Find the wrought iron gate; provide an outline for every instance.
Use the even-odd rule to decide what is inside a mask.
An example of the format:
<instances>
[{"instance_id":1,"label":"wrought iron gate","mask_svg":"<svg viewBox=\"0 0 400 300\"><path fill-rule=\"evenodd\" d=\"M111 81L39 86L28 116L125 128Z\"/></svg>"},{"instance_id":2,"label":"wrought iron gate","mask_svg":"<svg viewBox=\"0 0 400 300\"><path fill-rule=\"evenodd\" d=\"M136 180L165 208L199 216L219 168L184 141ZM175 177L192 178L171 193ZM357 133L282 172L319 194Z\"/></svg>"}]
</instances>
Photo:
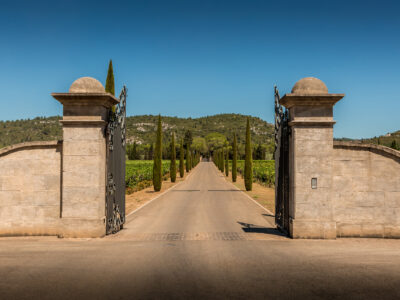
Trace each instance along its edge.
<instances>
[{"instance_id":1,"label":"wrought iron gate","mask_svg":"<svg viewBox=\"0 0 400 300\"><path fill-rule=\"evenodd\" d=\"M125 221L125 175L126 131L126 104L127 90L125 86L124 86L120 94L120 103L115 107L115 111L110 109L108 125L106 130L107 138L107 175L106 208L106 233L109 234L118 232L122 228Z\"/></svg>"},{"instance_id":2,"label":"wrought iron gate","mask_svg":"<svg viewBox=\"0 0 400 300\"><path fill-rule=\"evenodd\" d=\"M288 110L282 107L279 102L280 98L277 87L275 85L275 152L274 156L275 160L275 222L280 230L288 234L289 232L289 201L290 195L289 165L289 143L290 127L288 126L289 114Z\"/></svg>"}]
</instances>

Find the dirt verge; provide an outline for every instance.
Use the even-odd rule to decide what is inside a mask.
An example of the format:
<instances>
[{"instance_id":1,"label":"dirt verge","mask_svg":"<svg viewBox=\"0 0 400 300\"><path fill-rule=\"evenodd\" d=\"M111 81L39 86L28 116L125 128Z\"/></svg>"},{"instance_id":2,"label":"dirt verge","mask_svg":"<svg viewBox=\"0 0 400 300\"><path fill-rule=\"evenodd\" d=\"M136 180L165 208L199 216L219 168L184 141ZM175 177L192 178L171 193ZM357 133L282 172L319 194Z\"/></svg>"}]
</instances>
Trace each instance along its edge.
<instances>
[{"instance_id":1,"label":"dirt verge","mask_svg":"<svg viewBox=\"0 0 400 300\"><path fill-rule=\"evenodd\" d=\"M176 182L174 183L171 182L170 178L162 182L162 187L160 191L156 192L154 191L153 186L148 187L139 191L134 192L130 194L126 194L125 199L126 206L126 210L125 214L128 215L128 214L164 192L168 189L177 184L185 180L185 178L191 173L185 173L184 178L180 178L179 174L177 174ZM194 168L190 171L193 172Z\"/></svg>"},{"instance_id":2,"label":"dirt verge","mask_svg":"<svg viewBox=\"0 0 400 300\"><path fill-rule=\"evenodd\" d=\"M229 176L224 178L228 181L232 183L238 188L243 191L253 199L261 205L267 209L275 215L275 189L268 187L262 185L256 182L253 182L252 191L245 191L244 179L238 173L237 180L235 183L232 182L232 176L230 173Z\"/></svg>"}]
</instances>

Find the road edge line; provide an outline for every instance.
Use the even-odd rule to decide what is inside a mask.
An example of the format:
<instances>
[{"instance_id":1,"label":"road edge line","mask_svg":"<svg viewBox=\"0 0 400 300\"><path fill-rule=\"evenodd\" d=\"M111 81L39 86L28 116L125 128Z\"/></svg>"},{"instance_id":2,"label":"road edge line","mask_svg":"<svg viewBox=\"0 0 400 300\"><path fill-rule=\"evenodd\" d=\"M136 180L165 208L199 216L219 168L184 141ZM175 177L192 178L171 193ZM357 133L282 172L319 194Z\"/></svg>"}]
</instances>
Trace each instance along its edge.
<instances>
[{"instance_id":1,"label":"road edge line","mask_svg":"<svg viewBox=\"0 0 400 300\"><path fill-rule=\"evenodd\" d=\"M266 211L272 216L276 216L273 213L259 203L250 196L247 193L240 189L231 182L226 179L226 176L224 176L224 181L230 184L237 190L241 192L248 198L251 200L260 207L264 209Z\"/></svg>"},{"instance_id":2,"label":"road edge line","mask_svg":"<svg viewBox=\"0 0 400 300\"><path fill-rule=\"evenodd\" d=\"M147 202L137 208L133 211L129 213L126 217L126 222L127 224L130 220L127 219L133 214L149 204L160 197L168 192L172 189L178 186L182 183L186 181L193 173L192 171L184 180L172 186L163 192L152 199L151 199ZM196 167L191 170L195 170L197 166Z\"/></svg>"}]
</instances>

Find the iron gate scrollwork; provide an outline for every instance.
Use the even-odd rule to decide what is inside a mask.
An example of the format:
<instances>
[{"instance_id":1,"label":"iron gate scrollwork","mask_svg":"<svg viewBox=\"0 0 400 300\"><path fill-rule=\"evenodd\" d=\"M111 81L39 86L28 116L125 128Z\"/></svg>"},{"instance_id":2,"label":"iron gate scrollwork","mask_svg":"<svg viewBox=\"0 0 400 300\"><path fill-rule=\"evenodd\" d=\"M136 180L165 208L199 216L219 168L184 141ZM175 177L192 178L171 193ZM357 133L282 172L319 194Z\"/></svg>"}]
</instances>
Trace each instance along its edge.
<instances>
[{"instance_id":1,"label":"iron gate scrollwork","mask_svg":"<svg viewBox=\"0 0 400 300\"><path fill-rule=\"evenodd\" d=\"M110 108L109 119L106 131L107 137L107 173L106 196L106 233L109 234L118 232L122 228L125 221L125 164L126 142L126 104L127 90L124 85L119 97L120 101L118 105L116 105L114 110Z\"/></svg>"},{"instance_id":2,"label":"iron gate scrollwork","mask_svg":"<svg viewBox=\"0 0 400 300\"><path fill-rule=\"evenodd\" d=\"M274 155L275 161L275 221L278 228L282 231L288 234L289 232L289 200L290 196L289 163L289 142L290 128L288 124L289 118L289 113L287 109L282 107L279 102L280 99L279 92L276 86L274 87L275 97L275 151Z\"/></svg>"}]
</instances>

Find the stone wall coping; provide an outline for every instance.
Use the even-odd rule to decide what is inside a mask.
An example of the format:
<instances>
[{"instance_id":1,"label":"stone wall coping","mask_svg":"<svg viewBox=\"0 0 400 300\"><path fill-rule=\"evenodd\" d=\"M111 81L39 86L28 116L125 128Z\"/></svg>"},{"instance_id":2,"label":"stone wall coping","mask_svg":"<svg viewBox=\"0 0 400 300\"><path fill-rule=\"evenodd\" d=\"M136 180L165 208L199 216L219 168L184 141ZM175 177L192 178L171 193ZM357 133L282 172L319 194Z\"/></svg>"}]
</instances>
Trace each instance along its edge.
<instances>
[{"instance_id":1,"label":"stone wall coping","mask_svg":"<svg viewBox=\"0 0 400 300\"><path fill-rule=\"evenodd\" d=\"M296 121L292 121L288 122L289 126L331 126L335 124L336 122L337 121L327 120L294 120Z\"/></svg>"},{"instance_id":2,"label":"stone wall coping","mask_svg":"<svg viewBox=\"0 0 400 300\"><path fill-rule=\"evenodd\" d=\"M343 141L334 141L333 143L333 147L336 148L344 148L355 149L380 153L380 154L387 155L394 157L400 162L400 151L399 151L385 146L373 144L367 144L351 142Z\"/></svg>"},{"instance_id":3,"label":"stone wall coping","mask_svg":"<svg viewBox=\"0 0 400 300\"><path fill-rule=\"evenodd\" d=\"M69 119L65 120L60 120L59 122L64 126L104 126L108 123L102 120L84 119L77 120L76 118L75 120L73 119L71 120Z\"/></svg>"},{"instance_id":4,"label":"stone wall coping","mask_svg":"<svg viewBox=\"0 0 400 300\"><path fill-rule=\"evenodd\" d=\"M23 150L28 148L29 149L36 148L34 149L52 148L56 148L62 144L62 141L35 141L31 142L26 142L13 145L0 149L0 157L11 153L17 151Z\"/></svg>"},{"instance_id":5,"label":"stone wall coping","mask_svg":"<svg viewBox=\"0 0 400 300\"><path fill-rule=\"evenodd\" d=\"M290 108L296 105L305 106L324 106L333 105L345 96L345 94L319 94L301 95L293 93L285 94L280 100L279 103L287 108Z\"/></svg>"},{"instance_id":6,"label":"stone wall coping","mask_svg":"<svg viewBox=\"0 0 400 300\"><path fill-rule=\"evenodd\" d=\"M121 101L113 95L109 93L52 93L51 95L61 103L64 105L73 106L103 106L107 108L110 108Z\"/></svg>"}]
</instances>

